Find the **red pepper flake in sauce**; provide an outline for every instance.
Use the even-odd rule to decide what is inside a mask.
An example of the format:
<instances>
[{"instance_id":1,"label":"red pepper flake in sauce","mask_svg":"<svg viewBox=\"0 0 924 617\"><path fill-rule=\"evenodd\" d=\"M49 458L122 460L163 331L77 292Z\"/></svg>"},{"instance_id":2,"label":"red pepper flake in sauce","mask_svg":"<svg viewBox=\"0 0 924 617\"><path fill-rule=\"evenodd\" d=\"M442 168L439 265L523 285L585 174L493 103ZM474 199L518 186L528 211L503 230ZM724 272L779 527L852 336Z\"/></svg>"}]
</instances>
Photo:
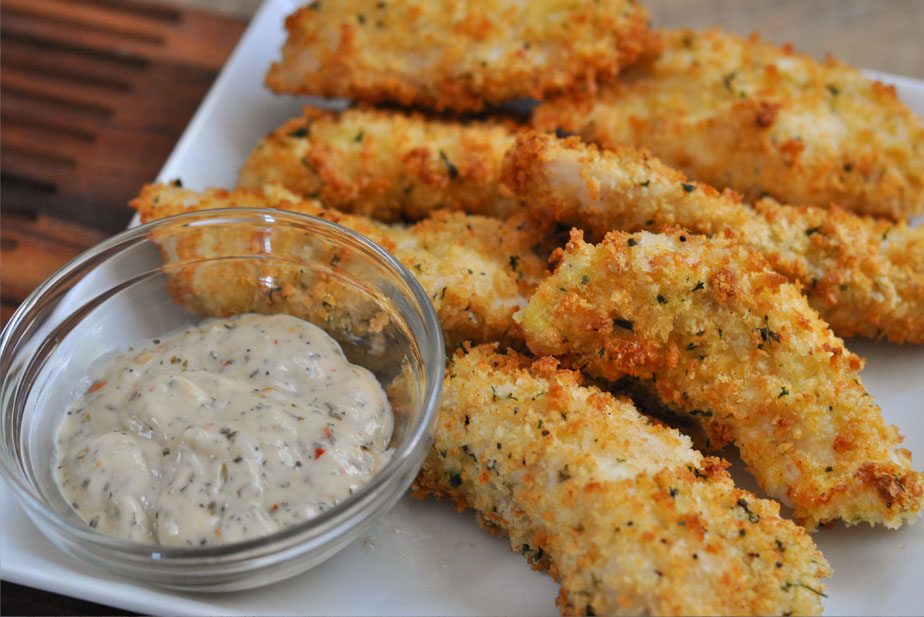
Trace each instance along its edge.
<instances>
[{"instance_id":1,"label":"red pepper flake in sauce","mask_svg":"<svg viewBox=\"0 0 924 617\"><path fill-rule=\"evenodd\" d=\"M107 385L107 381L103 380L98 380L91 385L87 391L87 393L92 393L98 391Z\"/></svg>"}]
</instances>

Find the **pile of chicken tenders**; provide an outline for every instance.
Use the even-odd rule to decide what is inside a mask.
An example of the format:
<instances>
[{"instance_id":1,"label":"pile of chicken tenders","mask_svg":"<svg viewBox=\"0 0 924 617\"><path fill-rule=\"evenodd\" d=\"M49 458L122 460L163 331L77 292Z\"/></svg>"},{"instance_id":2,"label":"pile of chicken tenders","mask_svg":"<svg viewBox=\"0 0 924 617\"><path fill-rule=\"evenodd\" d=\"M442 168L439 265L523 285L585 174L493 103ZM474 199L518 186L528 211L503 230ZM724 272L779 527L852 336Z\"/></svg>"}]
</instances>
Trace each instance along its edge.
<instances>
[{"instance_id":1,"label":"pile of chicken tenders","mask_svg":"<svg viewBox=\"0 0 924 617\"><path fill-rule=\"evenodd\" d=\"M148 185L132 203L144 222L190 210L253 205L296 211L335 221L371 238L396 256L427 290L444 328L448 360L436 440L414 485L415 494L451 498L561 583L557 605L562 614L819 614L829 567L808 532L833 521L899 527L916 519L924 499L924 474L914 470L897 427L887 425L859 375L864 361L846 348L842 337L866 337L907 344L924 344L924 229L906 222L924 211L924 125L897 98L892 88L863 78L855 68L720 31L656 31L636 0L487 0L482 2L319 0L289 16L282 58L269 69L265 85L278 93L350 98L353 106L339 113L310 107L259 142L242 167L237 189L193 191L171 184ZM695 449L690 437L639 410L627 394L700 424L710 455ZM736 487L716 449L733 444L768 500ZM778 501L790 507L797 522L781 516Z\"/></svg>"}]
</instances>

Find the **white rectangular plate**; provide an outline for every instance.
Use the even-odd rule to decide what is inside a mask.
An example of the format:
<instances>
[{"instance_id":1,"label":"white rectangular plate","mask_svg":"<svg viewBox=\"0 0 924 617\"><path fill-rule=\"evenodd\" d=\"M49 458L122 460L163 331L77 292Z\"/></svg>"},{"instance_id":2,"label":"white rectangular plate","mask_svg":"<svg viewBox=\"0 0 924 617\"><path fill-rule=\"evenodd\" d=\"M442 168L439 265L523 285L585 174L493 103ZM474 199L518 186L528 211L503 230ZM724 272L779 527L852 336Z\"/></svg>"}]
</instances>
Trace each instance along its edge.
<instances>
[{"instance_id":1,"label":"white rectangular plate","mask_svg":"<svg viewBox=\"0 0 924 617\"><path fill-rule=\"evenodd\" d=\"M302 575L265 588L238 593L200 594L167 592L107 577L58 550L33 526L0 481L0 575L6 580L144 613L201 615L306 614L346 615L350 614L535 615L557 613L554 602L558 587L548 575L531 571L523 557L510 551L506 540L480 530L471 512L458 514L450 504L405 498L365 536L324 564ZM276 58L284 40L283 18L301 3L294 0L267 0L255 17L160 174L162 180L181 178L188 188L233 187L239 167L258 140L299 111L308 99L274 96L261 86L267 66ZM921 614L921 583L924 579L924 523L894 531L863 526L820 531L813 536L834 569L824 604L828 614ZM851 340L848 347L867 359L863 380L882 408L887 421L897 424L906 438L905 446L915 453L916 469L924 465L924 348ZM895 84L902 99L920 115L924 115L924 81L871 72L870 76Z\"/></svg>"}]
</instances>

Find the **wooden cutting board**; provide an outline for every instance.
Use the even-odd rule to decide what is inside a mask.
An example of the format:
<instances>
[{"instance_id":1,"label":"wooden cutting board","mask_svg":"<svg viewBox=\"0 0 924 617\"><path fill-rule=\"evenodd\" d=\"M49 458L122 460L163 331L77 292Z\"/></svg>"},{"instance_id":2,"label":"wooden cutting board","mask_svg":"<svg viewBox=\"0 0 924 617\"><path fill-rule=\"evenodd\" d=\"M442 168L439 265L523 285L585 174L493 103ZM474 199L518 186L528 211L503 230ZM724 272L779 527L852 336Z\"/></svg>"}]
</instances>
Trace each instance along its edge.
<instances>
[{"instance_id":1,"label":"wooden cutting board","mask_svg":"<svg viewBox=\"0 0 924 617\"><path fill-rule=\"evenodd\" d=\"M3 325L24 297L64 262L105 237L125 228L133 215L126 203L158 172L246 26L246 22L137 0L4 0L0 5L0 241L0 293Z\"/></svg>"}]
</instances>

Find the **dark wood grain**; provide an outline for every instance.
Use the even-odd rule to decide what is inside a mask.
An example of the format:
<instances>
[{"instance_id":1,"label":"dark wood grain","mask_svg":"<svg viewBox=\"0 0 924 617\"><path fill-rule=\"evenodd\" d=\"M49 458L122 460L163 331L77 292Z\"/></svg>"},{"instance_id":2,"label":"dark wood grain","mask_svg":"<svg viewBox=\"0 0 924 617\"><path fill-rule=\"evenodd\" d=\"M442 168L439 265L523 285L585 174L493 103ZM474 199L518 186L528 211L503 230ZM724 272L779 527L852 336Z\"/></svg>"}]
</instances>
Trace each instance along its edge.
<instances>
[{"instance_id":1,"label":"dark wood grain","mask_svg":"<svg viewBox=\"0 0 924 617\"><path fill-rule=\"evenodd\" d=\"M142 185L153 180L245 27L243 21L132 0L5 0L0 6L0 174L0 234L3 242L0 257L0 290L3 324L29 292L63 263L108 235L124 229L133 216L126 203L137 194Z\"/></svg>"},{"instance_id":2,"label":"dark wood grain","mask_svg":"<svg viewBox=\"0 0 924 617\"><path fill-rule=\"evenodd\" d=\"M123 229L132 216L125 204L145 182L151 181L178 138L242 32L245 23L211 15L136 2L108 2L84 0L5 0L0 7L0 80L3 141L0 148L3 209L45 214L111 233Z\"/></svg>"}]
</instances>

